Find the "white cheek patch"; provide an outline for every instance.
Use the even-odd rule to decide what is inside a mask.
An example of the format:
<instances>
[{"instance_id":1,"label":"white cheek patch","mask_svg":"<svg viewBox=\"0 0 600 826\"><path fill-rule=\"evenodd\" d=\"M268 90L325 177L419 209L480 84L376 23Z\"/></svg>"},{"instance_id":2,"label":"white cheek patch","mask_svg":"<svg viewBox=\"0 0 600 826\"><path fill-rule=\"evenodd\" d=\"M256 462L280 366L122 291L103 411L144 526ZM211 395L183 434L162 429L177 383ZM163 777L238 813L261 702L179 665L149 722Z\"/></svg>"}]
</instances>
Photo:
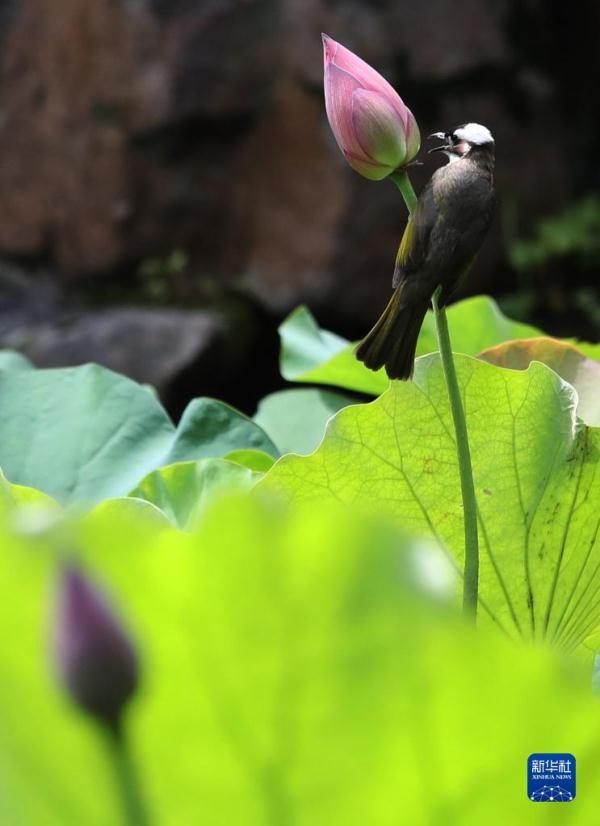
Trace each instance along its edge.
<instances>
[{"instance_id":1,"label":"white cheek patch","mask_svg":"<svg viewBox=\"0 0 600 826\"><path fill-rule=\"evenodd\" d=\"M463 140L473 145L481 145L494 142L494 138L488 128L480 124L474 123L469 123L455 130L454 134L459 140Z\"/></svg>"},{"instance_id":2,"label":"white cheek patch","mask_svg":"<svg viewBox=\"0 0 600 826\"><path fill-rule=\"evenodd\" d=\"M452 163L460 159L461 156L458 155L448 151L443 152L448 158L450 163Z\"/></svg>"}]
</instances>

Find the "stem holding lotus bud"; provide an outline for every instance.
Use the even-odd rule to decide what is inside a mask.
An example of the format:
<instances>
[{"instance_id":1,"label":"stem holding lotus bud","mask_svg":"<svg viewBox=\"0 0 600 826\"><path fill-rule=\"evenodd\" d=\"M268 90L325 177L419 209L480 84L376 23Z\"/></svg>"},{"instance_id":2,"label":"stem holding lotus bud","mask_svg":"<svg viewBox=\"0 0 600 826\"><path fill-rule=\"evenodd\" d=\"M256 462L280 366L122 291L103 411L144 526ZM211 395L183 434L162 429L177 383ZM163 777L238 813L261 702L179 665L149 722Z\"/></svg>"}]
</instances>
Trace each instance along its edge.
<instances>
[{"instance_id":1,"label":"stem holding lotus bud","mask_svg":"<svg viewBox=\"0 0 600 826\"><path fill-rule=\"evenodd\" d=\"M405 170L399 170L391 175L391 178L396 185L403 197L409 213L412 213L417 203L417 198L408 174Z\"/></svg>"},{"instance_id":2,"label":"stem holding lotus bud","mask_svg":"<svg viewBox=\"0 0 600 826\"><path fill-rule=\"evenodd\" d=\"M108 744L114 768L115 778L119 791L126 823L132 826L150 826L150 821L141 792L134 761L130 747L130 743L125 731L121 728L114 732L108 731L109 742Z\"/></svg>"}]
</instances>

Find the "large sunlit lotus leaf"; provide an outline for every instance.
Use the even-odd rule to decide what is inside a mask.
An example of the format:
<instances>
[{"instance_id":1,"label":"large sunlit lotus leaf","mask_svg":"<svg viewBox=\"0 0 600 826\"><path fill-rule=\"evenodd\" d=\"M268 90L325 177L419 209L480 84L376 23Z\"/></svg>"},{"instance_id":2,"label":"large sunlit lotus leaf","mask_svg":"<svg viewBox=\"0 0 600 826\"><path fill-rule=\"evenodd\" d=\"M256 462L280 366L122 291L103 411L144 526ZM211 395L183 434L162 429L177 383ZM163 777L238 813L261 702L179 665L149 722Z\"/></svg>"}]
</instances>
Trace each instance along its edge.
<instances>
[{"instance_id":1,"label":"large sunlit lotus leaf","mask_svg":"<svg viewBox=\"0 0 600 826\"><path fill-rule=\"evenodd\" d=\"M259 426L228 405L209 399L197 399L190 403L176 429L161 405L148 389L125 377L96 365L43 370L0 370L0 467L11 482L38 488L65 504L92 504L107 498L125 495L148 473L171 462L223 455L235 449L258 448L277 455L276 448Z\"/></svg>"},{"instance_id":2,"label":"large sunlit lotus leaf","mask_svg":"<svg viewBox=\"0 0 600 826\"><path fill-rule=\"evenodd\" d=\"M189 530L198 523L207 506L213 501L232 491L249 490L262 475L235 462L218 459L206 459L195 462L181 462L166 466L149 474L131 491L130 496L150 502L169 518L173 524L184 530Z\"/></svg>"},{"instance_id":3,"label":"large sunlit lotus leaf","mask_svg":"<svg viewBox=\"0 0 600 826\"><path fill-rule=\"evenodd\" d=\"M512 644L494 632L466 627L447 603L448 572L434 551L395 532L390 526L317 503L290 511L249 497L209 509L197 533L185 534L169 528L151 534L122 512L102 504L74 531L86 573L108 592L140 651L143 681L127 720L136 772L153 824L176 826L203 821L214 826L298 823L313 826L394 826L400 821L422 826L436 822L467 826L496 822L499 810L507 823L554 823L551 807L531 805L524 788L525 760L532 751L570 750L578 759L578 797L568 810L570 824L595 826L600 796L596 780L600 767L597 737L600 709L589 688L589 673L540 648ZM9 826L114 826L122 824L105 742L98 729L71 705L53 676L48 654L48 625L56 583L54 553L7 534L0 542L0 616L5 638L0 650L0 817Z\"/></svg>"},{"instance_id":4,"label":"large sunlit lotus leaf","mask_svg":"<svg viewBox=\"0 0 600 826\"><path fill-rule=\"evenodd\" d=\"M332 385L372 395L379 395L387 389L389 382L383 370L372 372L354 357L354 344L319 327L307 308L299 307L280 326L281 349L280 368L284 378L293 381ZM508 340L538 337L544 333L534 327L510 319L504 316L493 299L484 295L460 301L450 306L447 313L453 352L473 355ZM433 313L428 311L418 340L417 355L421 356L438 350ZM577 347L590 358L600 359L600 345L575 342Z\"/></svg>"},{"instance_id":5,"label":"large sunlit lotus leaf","mask_svg":"<svg viewBox=\"0 0 600 826\"><path fill-rule=\"evenodd\" d=\"M505 370L468 357L455 357L466 410L480 520L481 569L480 576L480 619L504 630L511 637L546 638L570 652L600 626L600 431L585 426L575 418L576 392L547 367L534 361L526 371ZM462 508L454 433L439 356L433 354L418 361L414 382L394 383L388 392L371 404L348 407L332 419L318 451L308 457L284 456L259 484L297 501L339 500L354 508L385 513L407 529L436 537L447 549L462 572L464 549Z\"/></svg>"},{"instance_id":6,"label":"large sunlit lotus leaf","mask_svg":"<svg viewBox=\"0 0 600 826\"><path fill-rule=\"evenodd\" d=\"M281 453L292 453L306 454L315 449L323 437L326 423L333 414L344 407L354 403L353 399L345 395L316 388L294 388L273 393L260 401L254 420L269 434Z\"/></svg>"},{"instance_id":7,"label":"large sunlit lotus leaf","mask_svg":"<svg viewBox=\"0 0 600 826\"><path fill-rule=\"evenodd\" d=\"M538 361L547 365L576 389L578 398L577 407L577 415L589 425L600 426L600 362L586 356L573 345L551 338L542 337L533 339L511 341L483 351L478 357L490 363L508 368L520 370L526 369L532 361Z\"/></svg>"}]
</instances>

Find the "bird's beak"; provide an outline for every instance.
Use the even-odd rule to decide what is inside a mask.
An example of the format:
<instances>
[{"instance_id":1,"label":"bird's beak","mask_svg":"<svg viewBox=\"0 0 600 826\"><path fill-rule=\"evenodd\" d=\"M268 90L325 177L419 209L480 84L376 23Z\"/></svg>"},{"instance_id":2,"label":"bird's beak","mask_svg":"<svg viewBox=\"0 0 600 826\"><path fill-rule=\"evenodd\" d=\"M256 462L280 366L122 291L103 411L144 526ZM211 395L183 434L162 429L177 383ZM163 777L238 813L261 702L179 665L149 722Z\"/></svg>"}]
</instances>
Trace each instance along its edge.
<instances>
[{"instance_id":1,"label":"bird's beak","mask_svg":"<svg viewBox=\"0 0 600 826\"><path fill-rule=\"evenodd\" d=\"M445 142L441 145L433 148L429 150L429 154L439 151L449 151L452 147L451 143L450 143L448 134L444 132L436 132L429 135L428 139L434 138Z\"/></svg>"}]
</instances>

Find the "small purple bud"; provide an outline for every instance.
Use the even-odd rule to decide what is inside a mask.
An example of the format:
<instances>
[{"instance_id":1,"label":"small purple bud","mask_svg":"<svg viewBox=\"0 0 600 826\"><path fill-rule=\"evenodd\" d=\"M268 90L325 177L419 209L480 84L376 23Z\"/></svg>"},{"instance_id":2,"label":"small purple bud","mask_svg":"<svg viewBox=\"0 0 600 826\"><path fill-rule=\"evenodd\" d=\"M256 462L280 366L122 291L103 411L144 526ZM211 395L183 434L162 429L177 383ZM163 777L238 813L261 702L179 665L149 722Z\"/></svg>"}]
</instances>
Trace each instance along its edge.
<instances>
[{"instance_id":1,"label":"small purple bud","mask_svg":"<svg viewBox=\"0 0 600 826\"><path fill-rule=\"evenodd\" d=\"M115 730L118 726L124 707L133 694L138 684L138 661L134 647L103 594L75 566L69 565L64 570L61 586L56 629L55 650L61 675L74 701L89 713Z\"/></svg>"}]
</instances>

